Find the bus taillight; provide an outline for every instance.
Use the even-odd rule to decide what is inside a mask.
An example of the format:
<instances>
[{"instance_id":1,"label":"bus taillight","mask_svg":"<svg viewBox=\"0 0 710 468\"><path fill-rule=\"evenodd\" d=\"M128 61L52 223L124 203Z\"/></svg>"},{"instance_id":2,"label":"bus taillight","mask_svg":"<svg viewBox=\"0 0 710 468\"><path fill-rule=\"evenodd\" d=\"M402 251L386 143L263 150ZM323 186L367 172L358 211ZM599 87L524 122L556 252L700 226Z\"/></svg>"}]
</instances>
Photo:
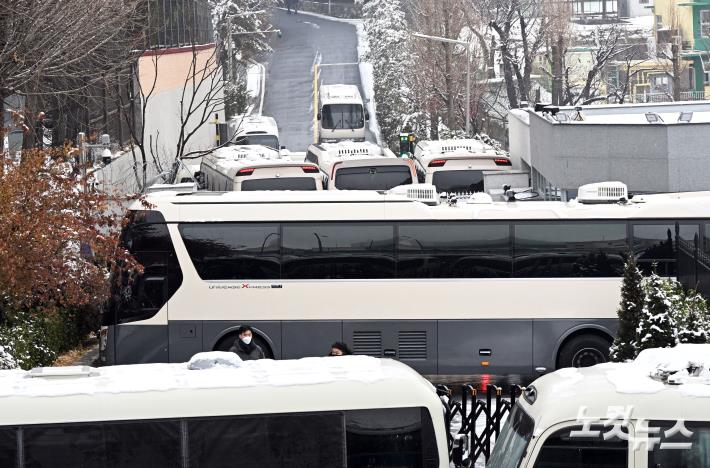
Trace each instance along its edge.
<instances>
[{"instance_id":1,"label":"bus taillight","mask_svg":"<svg viewBox=\"0 0 710 468\"><path fill-rule=\"evenodd\" d=\"M240 169L237 173L237 176L249 176L253 174L254 170L254 168L242 168L244 169Z\"/></svg>"},{"instance_id":2,"label":"bus taillight","mask_svg":"<svg viewBox=\"0 0 710 468\"><path fill-rule=\"evenodd\" d=\"M436 160L432 160L428 165L428 167L441 167L445 165L446 161L445 159L434 159Z\"/></svg>"}]
</instances>

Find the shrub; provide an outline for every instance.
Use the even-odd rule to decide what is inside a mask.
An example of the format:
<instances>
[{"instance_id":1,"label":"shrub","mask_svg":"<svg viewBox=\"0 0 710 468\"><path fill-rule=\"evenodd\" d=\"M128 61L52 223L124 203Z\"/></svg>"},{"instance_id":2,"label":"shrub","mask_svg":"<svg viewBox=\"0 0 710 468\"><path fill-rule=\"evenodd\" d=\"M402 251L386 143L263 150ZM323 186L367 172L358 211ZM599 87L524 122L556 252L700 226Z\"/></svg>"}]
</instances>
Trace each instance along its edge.
<instances>
[{"instance_id":1,"label":"shrub","mask_svg":"<svg viewBox=\"0 0 710 468\"><path fill-rule=\"evenodd\" d=\"M52 326L51 319L42 313L21 312L14 314L12 321L0 326L0 345L8 355L12 357L16 365L7 367L19 367L25 369L29 369L33 367L51 365L57 357L56 345L53 346L53 340L50 331Z\"/></svg>"}]
</instances>

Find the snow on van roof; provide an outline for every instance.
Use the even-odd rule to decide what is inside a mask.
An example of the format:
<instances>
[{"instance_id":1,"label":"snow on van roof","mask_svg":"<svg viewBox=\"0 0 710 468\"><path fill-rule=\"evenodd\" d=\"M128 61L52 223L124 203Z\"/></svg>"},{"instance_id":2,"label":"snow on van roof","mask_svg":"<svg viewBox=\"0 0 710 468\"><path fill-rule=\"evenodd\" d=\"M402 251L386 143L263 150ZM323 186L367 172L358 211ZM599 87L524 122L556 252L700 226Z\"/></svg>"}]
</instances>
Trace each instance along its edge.
<instances>
[{"instance_id":1,"label":"snow on van roof","mask_svg":"<svg viewBox=\"0 0 710 468\"><path fill-rule=\"evenodd\" d=\"M91 370L90 376L85 372L79 372L77 376L51 377L32 377L30 371L14 370L0 371L0 399L10 397L53 397L77 395L108 394L150 392L165 392L175 390L269 387L287 387L359 382L367 384L388 383L386 381L421 379L415 372L406 366L395 361L378 359L366 356L342 356L344 357L305 358L297 360L263 360L242 362L240 367L218 366L201 370L189 370L187 363L173 364L145 364L105 367Z\"/></svg>"}]
</instances>

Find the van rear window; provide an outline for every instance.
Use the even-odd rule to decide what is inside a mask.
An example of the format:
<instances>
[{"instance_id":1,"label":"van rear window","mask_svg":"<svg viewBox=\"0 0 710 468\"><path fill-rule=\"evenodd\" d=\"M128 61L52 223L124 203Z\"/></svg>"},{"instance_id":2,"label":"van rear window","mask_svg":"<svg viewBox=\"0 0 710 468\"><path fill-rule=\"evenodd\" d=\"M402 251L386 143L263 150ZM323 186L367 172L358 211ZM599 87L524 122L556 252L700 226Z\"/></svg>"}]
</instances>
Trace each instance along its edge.
<instances>
[{"instance_id":1,"label":"van rear window","mask_svg":"<svg viewBox=\"0 0 710 468\"><path fill-rule=\"evenodd\" d=\"M483 171L479 170L441 170L434 173L432 182L436 187L438 192L448 192L465 193L484 192Z\"/></svg>"},{"instance_id":2,"label":"van rear window","mask_svg":"<svg viewBox=\"0 0 710 468\"><path fill-rule=\"evenodd\" d=\"M261 179L243 180L241 184L241 190L244 191L269 190L316 190L316 180L312 177L291 177L289 178L267 178Z\"/></svg>"},{"instance_id":3,"label":"van rear window","mask_svg":"<svg viewBox=\"0 0 710 468\"><path fill-rule=\"evenodd\" d=\"M410 168L406 166L394 166L387 165L383 166L370 166L343 168L336 170L335 183L336 188L342 190L388 190L394 187L412 183L412 177Z\"/></svg>"}]
</instances>

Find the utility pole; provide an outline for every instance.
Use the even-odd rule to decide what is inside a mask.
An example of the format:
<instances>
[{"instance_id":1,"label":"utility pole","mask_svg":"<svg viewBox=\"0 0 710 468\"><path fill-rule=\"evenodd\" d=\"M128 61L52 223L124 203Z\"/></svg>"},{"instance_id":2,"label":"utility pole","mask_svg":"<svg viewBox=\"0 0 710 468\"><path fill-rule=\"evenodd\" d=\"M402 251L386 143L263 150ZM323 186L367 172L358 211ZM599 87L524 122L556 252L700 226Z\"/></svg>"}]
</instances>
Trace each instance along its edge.
<instances>
[{"instance_id":1,"label":"utility pole","mask_svg":"<svg viewBox=\"0 0 710 468\"><path fill-rule=\"evenodd\" d=\"M467 63L466 76L465 121L465 131L467 136L470 136L471 127L470 118L470 68L471 64L472 42L452 39L436 36L426 35L418 33L413 33L412 35L419 38L427 39L445 43L451 43L461 45L466 48Z\"/></svg>"}]
</instances>

